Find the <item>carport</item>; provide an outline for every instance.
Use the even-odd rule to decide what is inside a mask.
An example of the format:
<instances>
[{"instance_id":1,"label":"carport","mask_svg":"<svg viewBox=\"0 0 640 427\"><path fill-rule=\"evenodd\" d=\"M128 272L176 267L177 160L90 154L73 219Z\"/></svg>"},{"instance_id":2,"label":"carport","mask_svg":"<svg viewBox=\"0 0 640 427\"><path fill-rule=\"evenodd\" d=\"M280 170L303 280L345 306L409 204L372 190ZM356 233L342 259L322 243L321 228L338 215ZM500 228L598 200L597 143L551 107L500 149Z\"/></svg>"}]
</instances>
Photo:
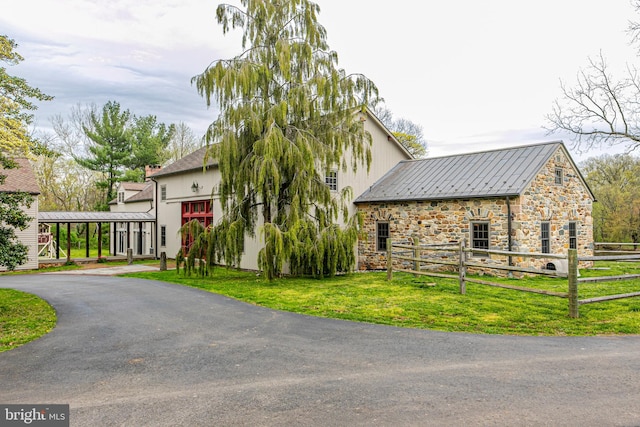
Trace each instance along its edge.
<instances>
[{"instance_id":1,"label":"carport","mask_svg":"<svg viewBox=\"0 0 640 427\"><path fill-rule=\"evenodd\" d=\"M67 262L71 262L71 224L77 224L81 223L86 224L86 257L89 258L89 224L93 223L97 224L98 240L98 258L102 258L102 246L103 224L107 223L112 225L113 234L110 238L109 255L116 255L115 232L117 223L126 223L126 246L127 252L132 246L132 230L139 229L138 239L142 238L142 227L144 223L155 223L155 218L151 213L145 212L58 212L38 212L38 223L43 224L56 225L56 242L60 242L60 224L66 224L66 235L67 241L66 254ZM55 259L60 259L60 247L56 243L55 252ZM143 250L141 241L137 246L140 252ZM155 252L151 249L151 253L155 256ZM152 233L156 227L151 227ZM152 235L151 241L155 241Z\"/></svg>"}]
</instances>

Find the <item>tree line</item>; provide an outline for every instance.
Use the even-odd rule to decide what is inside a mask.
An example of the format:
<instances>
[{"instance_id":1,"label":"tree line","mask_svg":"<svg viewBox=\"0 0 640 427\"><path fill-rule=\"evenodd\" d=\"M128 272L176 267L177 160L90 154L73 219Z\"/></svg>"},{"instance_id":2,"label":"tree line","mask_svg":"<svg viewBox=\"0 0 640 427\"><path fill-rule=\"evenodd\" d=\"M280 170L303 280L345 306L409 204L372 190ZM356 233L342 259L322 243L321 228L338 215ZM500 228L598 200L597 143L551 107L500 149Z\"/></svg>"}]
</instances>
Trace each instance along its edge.
<instances>
[{"instance_id":1,"label":"tree line","mask_svg":"<svg viewBox=\"0 0 640 427\"><path fill-rule=\"evenodd\" d=\"M155 115L138 116L123 107L116 101L109 101L100 108L94 105L75 106L66 119L59 115L52 119L54 134L41 136L42 146L35 164L36 173L42 190L40 206L42 210L86 211L93 210L109 210L108 204L115 198L116 184L121 181L140 182L145 181L145 167L151 165L166 165L199 148L203 143L185 123L167 125L158 121Z\"/></svg>"}]
</instances>

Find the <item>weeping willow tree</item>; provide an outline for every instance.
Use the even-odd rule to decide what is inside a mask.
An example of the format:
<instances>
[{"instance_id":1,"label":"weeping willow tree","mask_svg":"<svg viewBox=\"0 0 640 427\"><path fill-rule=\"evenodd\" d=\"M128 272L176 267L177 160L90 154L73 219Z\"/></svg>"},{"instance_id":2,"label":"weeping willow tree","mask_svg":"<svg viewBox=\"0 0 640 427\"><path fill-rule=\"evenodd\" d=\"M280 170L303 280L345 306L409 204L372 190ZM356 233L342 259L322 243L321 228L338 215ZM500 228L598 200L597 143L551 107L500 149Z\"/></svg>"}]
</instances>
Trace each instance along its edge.
<instances>
[{"instance_id":1,"label":"weeping willow tree","mask_svg":"<svg viewBox=\"0 0 640 427\"><path fill-rule=\"evenodd\" d=\"M208 229L195 218L182 226L179 231L183 242L189 242L186 253L181 247L176 256L176 269L179 274L181 266L183 268L185 275L189 276L197 272L201 277L208 276L213 272L215 258L214 235L209 227Z\"/></svg>"},{"instance_id":2,"label":"weeping willow tree","mask_svg":"<svg viewBox=\"0 0 640 427\"><path fill-rule=\"evenodd\" d=\"M221 176L219 191L224 218L213 231L219 256L229 265L238 265L242 255L244 237L260 232L263 245L258 257L258 266L270 280L281 274L286 262L296 274L330 275L351 269L355 263L354 246L357 240L358 220L348 217L347 201L352 195L348 188L337 196L332 194L324 179L326 172L339 168L343 170L369 167L371 138L358 114L378 101L378 92L374 84L362 74L348 74L338 67L337 53L329 49L326 39L326 30L317 21L319 6L307 0L241 0L242 8L222 3L217 9L217 19L225 34L236 27L242 30L242 52L233 58L215 61L202 73L191 80L209 105L215 103L220 109L219 118L208 127L206 138L213 156L218 159ZM335 225L340 219L345 226Z\"/></svg>"}]
</instances>

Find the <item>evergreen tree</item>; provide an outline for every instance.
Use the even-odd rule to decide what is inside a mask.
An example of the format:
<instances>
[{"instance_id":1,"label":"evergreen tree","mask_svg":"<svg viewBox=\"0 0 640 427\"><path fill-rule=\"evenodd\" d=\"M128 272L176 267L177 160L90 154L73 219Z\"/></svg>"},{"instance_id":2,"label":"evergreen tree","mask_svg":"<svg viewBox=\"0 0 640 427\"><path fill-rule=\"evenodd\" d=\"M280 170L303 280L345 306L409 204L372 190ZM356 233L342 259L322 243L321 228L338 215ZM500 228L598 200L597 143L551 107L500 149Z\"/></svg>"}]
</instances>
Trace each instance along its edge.
<instances>
[{"instance_id":1,"label":"evergreen tree","mask_svg":"<svg viewBox=\"0 0 640 427\"><path fill-rule=\"evenodd\" d=\"M37 142L32 140L28 133L28 125L32 122L33 116L28 111L38 108L30 99L43 101L53 99L36 88L30 87L24 79L9 75L4 67L0 67L0 186L5 182L6 176L1 171L18 167L12 157L26 155L32 147L36 146ZM33 199L31 195L23 192L0 192L0 266L4 266L11 270L27 261L27 247L16 240L15 229L26 229L31 219L22 209L31 205ZM10 65L16 65L24 58L15 51L17 46L15 41L4 35L0 35L0 61Z\"/></svg>"},{"instance_id":2,"label":"evergreen tree","mask_svg":"<svg viewBox=\"0 0 640 427\"><path fill-rule=\"evenodd\" d=\"M238 263L242 255L244 235L254 235L258 221L262 221L261 233L264 245L259 255L259 266L269 278L280 275L285 262L289 262L294 273L329 274L353 268L357 221L351 219L344 230L334 225L341 212L346 214L345 198L335 199L324 181L325 172L338 167L344 169L369 166L371 137L365 129L358 113L377 101L377 88L370 80L359 74L350 75L338 67L337 53L329 49L326 39L326 29L317 22L318 5L307 0L240 0L244 9L224 4L217 8L217 19L225 33L234 28L243 29L242 53L231 59L215 61L200 75L193 78L199 93L204 96L208 105L215 101L221 111L217 120L210 125L206 137L219 164L221 175L220 194L224 217L214 231L220 255L229 264ZM347 190L343 196L351 196Z\"/></svg>"},{"instance_id":3,"label":"evergreen tree","mask_svg":"<svg viewBox=\"0 0 640 427\"><path fill-rule=\"evenodd\" d=\"M156 116L149 115L142 117L134 117L133 124L131 130L132 156L127 166L133 172L136 177L135 181L144 181L145 175L145 167L149 165L163 165L171 156L171 152L167 149L175 131L175 125L171 125L167 126L163 123L158 123Z\"/></svg>"},{"instance_id":4,"label":"evergreen tree","mask_svg":"<svg viewBox=\"0 0 640 427\"><path fill-rule=\"evenodd\" d=\"M101 115L91 110L88 124L83 125L84 134L93 142L88 148L88 157L74 157L81 166L100 173L104 178L95 182L98 188L104 190L105 195L98 209L108 210L108 202L115 197L115 185L125 170L132 157L131 132L129 128L131 115L128 110L122 111L119 103L110 100L103 107Z\"/></svg>"}]
</instances>

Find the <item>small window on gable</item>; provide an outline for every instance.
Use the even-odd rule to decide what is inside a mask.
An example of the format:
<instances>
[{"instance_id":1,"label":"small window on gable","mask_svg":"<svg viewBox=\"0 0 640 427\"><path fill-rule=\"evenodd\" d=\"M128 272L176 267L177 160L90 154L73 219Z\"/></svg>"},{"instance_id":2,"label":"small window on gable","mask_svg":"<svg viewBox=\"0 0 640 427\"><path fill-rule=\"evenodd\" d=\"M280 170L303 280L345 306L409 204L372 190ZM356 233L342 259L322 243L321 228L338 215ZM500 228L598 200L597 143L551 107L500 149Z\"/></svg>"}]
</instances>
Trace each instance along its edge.
<instances>
[{"instance_id":1,"label":"small window on gable","mask_svg":"<svg viewBox=\"0 0 640 427\"><path fill-rule=\"evenodd\" d=\"M563 169L559 167L556 167L555 170L555 184L558 185L562 185L564 181L564 176Z\"/></svg>"},{"instance_id":2,"label":"small window on gable","mask_svg":"<svg viewBox=\"0 0 640 427\"><path fill-rule=\"evenodd\" d=\"M389 224L388 222L377 222L376 248L377 251L383 252L387 250L387 239L390 237Z\"/></svg>"},{"instance_id":3,"label":"small window on gable","mask_svg":"<svg viewBox=\"0 0 640 427\"><path fill-rule=\"evenodd\" d=\"M329 188L332 191L337 191L338 189L338 178L336 169L328 172L327 173L325 177L325 183Z\"/></svg>"},{"instance_id":4,"label":"small window on gable","mask_svg":"<svg viewBox=\"0 0 640 427\"><path fill-rule=\"evenodd\" d=\"M160 197L161 201L166 201L167 196L167 192L166 185L161 185L160 190L161 195Z\"/></svg>"},{"instance_id":5,"label":"small window on gable","mask_svg":"<svg viewBox=\"0 0 640 427\"><path fill-rule=\"evenodd\" d=\"M118 193L118 203L124 203L124 197L125 195L123 191Z\"/></svg>"}]
</instances>

